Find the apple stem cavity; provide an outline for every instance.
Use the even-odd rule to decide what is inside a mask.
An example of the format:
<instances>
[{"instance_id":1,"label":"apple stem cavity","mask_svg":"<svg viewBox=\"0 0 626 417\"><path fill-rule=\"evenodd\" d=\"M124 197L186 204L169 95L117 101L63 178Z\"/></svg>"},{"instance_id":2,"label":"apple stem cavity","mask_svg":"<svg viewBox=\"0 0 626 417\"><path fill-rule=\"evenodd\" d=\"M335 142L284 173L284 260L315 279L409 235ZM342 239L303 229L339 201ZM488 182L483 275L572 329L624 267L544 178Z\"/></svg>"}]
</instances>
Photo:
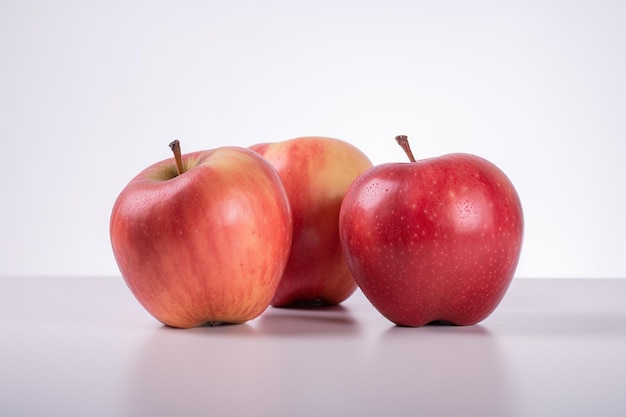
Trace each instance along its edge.
<instances>
[{"instance_id":1,"label":"apple stem cavity","mask_svg":"<svg viewBox=\"0 0 626 417\"><path fill-rule=\"evenodd\" d=\"M174 154L174 156L176 164L177 171L177 175L181 175L184 171L184 167L183 167L180 143L178 139L177 139L173 141L168 145Z\"/></svg>"},{"instance_id":2,"label":"apple stem cavity","mask_svg":"<svg viewBox=\"0 0 626 417\"><path fill-rule=\"evenodd\" d=\"M399 135L395 137L395 138L397 142L402 148L408 157L411 163L412 162L416 162L416 159L415 159L410 147L408 139L409 138L405 135Z\"/></svg>"}]
</instances>

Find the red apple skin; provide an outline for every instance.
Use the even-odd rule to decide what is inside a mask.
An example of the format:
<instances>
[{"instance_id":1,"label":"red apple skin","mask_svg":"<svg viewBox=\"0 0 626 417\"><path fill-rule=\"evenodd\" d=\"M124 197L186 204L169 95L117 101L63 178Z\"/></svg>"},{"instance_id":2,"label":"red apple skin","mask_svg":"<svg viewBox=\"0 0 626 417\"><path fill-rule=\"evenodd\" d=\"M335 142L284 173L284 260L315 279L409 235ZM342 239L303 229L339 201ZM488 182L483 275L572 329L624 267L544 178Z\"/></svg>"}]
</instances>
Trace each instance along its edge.
<instances>
[{"instance_id":1,"label":"red apple skin","mask_svg":"<svg viewBox=\"0 0 626 417\"><path fill-rule=\"evenodd\" d=\"M290 208L284 188L274 168L257 154L245 148L224 147L211 150L187 154L182 157L186 171L178 176L173 158L152 165L132 179L115 201L110 220L110 237L115 258L126 283L141 305L157 319L170 327L189 328L205 324L240 323L257 317L268 307L281 278L290 250L292 229Z\"/></svg>"},{"instance_id":2,"label":"red apple skin","mask_svg":"<svg viewBox=\"0 0 626 417\"><path fill-rule=\"evenodd\" d=\"M442 322L457 325L469 325L477 323L489 316L501 301L514 275L520 255L523 237L523 214L520 199L511 182L499 168L482 158L467 154L451 154L410 163L395 163L380 165L369 170L355 181L343 200L340 216L340 231L343 249L354 277L364 294L383 316L399 326L417 327L433 322Z\"/></svg>"},{"instance_id":3,"label":"red apple skin","mask_svg":"<svg viewBox=\"0 0 626 417\"><path fill-rule=\"evenodd\" d=\"M250 147L269 161L277 169L287 192L292 211L293 223L293 241L290 256L280 284L271 302L273 307L286 307L298 305L337 305L349 297L357 288L342 251L340 242L338 221L341 202L351 182L372 165L369 159L358 149L349 143L333 138L309 136L296 138L280 142L259 144Z\"/></svg>"}]
</instances>

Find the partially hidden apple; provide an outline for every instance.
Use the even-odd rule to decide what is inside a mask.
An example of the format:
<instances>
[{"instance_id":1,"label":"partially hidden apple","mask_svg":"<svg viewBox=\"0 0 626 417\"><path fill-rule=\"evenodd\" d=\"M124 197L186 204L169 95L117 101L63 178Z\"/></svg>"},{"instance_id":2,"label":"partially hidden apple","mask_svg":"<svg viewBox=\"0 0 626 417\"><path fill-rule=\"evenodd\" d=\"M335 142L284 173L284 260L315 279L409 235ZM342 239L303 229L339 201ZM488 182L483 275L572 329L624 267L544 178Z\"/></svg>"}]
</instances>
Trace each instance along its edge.
<instances>
[{"instance_id":1,"label":"partially hidden apple","mask_svg":"<svg viewBox=\"0 0 626 417\"><path fill-rule=\"evenodd\" d=\"M410 163L391 163L375 166L355 180L343 200L340 215L340 232L343 249L356 282L375 308L384 316L397 325L415 327L437 322L459 325L470 325L480 322L493 312L505 294L514 275L520 255L523 237L523 214L520 199L510 179L495 165L480 157L468 154L451 154L415 162L405 135L396 138L409 157Z\"/></svg>"},{"instance_id":2,"label":"partially hidden apple","mask_svg":"<svg viewBox=\"0 0 626 417\"><path fill-rule=\"evenodd\" d=\"M293 241L290 256L283 277L271 304L276 307L285 307L299 305L337 305L349 297L357 288L342 252L339 236L339 211L344 195L354 179L372 165L369 159L356 147L339 139L309 136L296 138L280 142L258 144L250 147L269 161L277 170L285 187L292 210L293 222Z\"/></svg>"},{"instance_id":3,"label":"partially hidden apple","mask_svg":"<svg viewBox=\"0 0 626 417\"><path fill-rule=\"evenodd\" d=\"M145 169L129 182L115 201L110 220L110 237L114 255L124 280L141 305L157 319L168 326L185 328L226 323L241 323L259 316L269 305L278 285L287 261L291 243L292 229L290 208L286 194L276 170L258 154L246 148L224 147L181 155L179 141L171 143L176 158L161 161Z\"/></svg>"}]
</instances>

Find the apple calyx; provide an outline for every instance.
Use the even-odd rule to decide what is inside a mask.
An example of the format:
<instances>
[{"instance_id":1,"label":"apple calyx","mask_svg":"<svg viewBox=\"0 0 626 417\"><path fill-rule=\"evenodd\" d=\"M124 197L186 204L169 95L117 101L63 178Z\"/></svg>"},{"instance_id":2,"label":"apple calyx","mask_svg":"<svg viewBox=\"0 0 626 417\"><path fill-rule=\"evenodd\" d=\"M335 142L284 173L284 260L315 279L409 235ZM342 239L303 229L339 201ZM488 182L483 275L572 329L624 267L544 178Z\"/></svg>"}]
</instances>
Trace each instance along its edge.
<instances>
[{"instance_id":1,"label":"apple calyx","mask_svg":"<svg viewBox=\"0 0 626 417\"><path fill-rule=\"evenodd\" d=\"M402 148L408 157L411 163L412 162L416 162L416 159L415 159L410 147L408 139L409 138L405 135L399 135L395 137L396 141Z\"/></svg>"},{"instance_id":2,"label":"apple calyx","mask_svg":"<svg viewBox=\"0 0 626 417\"><path fill-rule=\"evenodd\" d=\"M174 154L175 162L176 163L177 175L180 175L185 172L184 167L182 161L182 157L181 152L180 143L178 139L177 139L173 141L168 145Z\"/></svg>"}]
</instances>

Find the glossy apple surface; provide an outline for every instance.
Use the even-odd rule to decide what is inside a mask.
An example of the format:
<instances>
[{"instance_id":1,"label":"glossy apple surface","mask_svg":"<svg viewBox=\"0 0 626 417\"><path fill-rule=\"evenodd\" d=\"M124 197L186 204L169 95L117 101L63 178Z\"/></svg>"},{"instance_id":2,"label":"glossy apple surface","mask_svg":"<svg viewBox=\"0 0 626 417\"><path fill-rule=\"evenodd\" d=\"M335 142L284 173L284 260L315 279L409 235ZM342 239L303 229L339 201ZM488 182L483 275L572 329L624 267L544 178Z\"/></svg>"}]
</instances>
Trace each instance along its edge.
<instances>
[{"instance_id":1,"label":"glossy apple surface","mask_svg":"<svg viewBox=\"0 0 626 417\"><path fill-rule=\"evenodd\" d=\"M451 154L415 162L383 164L370 169L356 180L344 198L340 216L340 230L343 247L355 280L371 303L390 321L403 326L420 326L433 322L442 322L459 325L475 324L486 318L499 304L510 284L518 263L523 239L523 214L519 197L511 182L501 170L483 158L467 154Z\"/></svg>"},{"instance_id":2,"label":"glossy apple surface","mask_svg":"<svg viewBox=\"0 0 626 417\"><path fill-rule=\"evenodd\" d=\"M272 164L277 170L285 187L291 205L293 220L293 241L290 257L280 284L271 304L277 307L282 307L300 304L313 305L336 305L348 298L357 288L343 255L339 238L338 222L341 202L349 186L357 176L373 165L359 149L348 143L337 139L321 137L301 137L281 142L259 144L252 147Z\"/></svg>"},{"instance_id":3,"label":"glossy apple surface","mask_svg":"<svg viewBox=\"0 0 626 417\"><path fill-rule=\"evenodd\" d=\"M164 324L175 327L186 328L209 324L244 322L260 315L269 305L282 275L290 249L292 228L290 210L284 189L274 168L257 154L245 148L225 147L181 156L184 173L178 175L174 159L164 160L149 167L132 179L115 201L110 220L110 236L115 259L130 290L147 311Z\"/></svg>"}]
</instances>

